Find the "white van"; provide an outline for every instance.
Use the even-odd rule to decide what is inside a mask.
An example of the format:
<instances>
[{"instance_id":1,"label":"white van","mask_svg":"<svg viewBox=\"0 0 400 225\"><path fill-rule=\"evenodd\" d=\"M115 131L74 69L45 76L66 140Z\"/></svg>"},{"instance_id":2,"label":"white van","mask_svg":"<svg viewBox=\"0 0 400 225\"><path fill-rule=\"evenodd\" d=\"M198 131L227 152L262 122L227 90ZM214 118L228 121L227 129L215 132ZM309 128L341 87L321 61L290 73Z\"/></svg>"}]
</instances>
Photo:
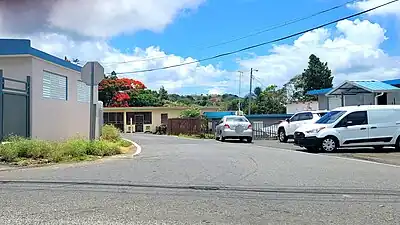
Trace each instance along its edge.
<instances>
[{"instance_id":1,"label":"white van","mask_svg":"<svg viewBox=\"0 0 400 225\"><path fill-rule=\"evenodd\" d=\"M337 108L329 112L313 124L306 124L296 130L294 136L295 144L299 146L307 148L309 150L315 150L322 149L323 151L330 152L336 151L338 147L360 147L364 146L373 147L378 150L386 146L394 146L400 151L400 105L364 105L362 106L353 106Z\"/></svg>"}]
</instances>

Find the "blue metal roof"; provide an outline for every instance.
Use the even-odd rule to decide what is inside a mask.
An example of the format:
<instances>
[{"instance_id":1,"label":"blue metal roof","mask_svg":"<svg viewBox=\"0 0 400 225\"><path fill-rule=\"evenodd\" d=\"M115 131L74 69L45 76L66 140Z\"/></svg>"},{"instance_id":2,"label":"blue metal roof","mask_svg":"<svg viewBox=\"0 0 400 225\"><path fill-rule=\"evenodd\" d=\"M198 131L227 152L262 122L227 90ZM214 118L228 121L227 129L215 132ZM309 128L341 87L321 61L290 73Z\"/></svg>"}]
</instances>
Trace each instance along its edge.
<instances>
[{"instance_id":1,"label":"blue metal roof","mask_svg":"<svg viewBox=\"0 0 400 225\"><path fill-rule=\"evenodd\" d=\"M306 93L306 94L311 95L324 95L333 89L331 88L324 88L326 89L321 89L311 90Z\"/></svg>"},{"instance_id":2,"label":"blue metal roof","mask_svg":"<svg viewBox=\"0 0 400 225\"><path fill-rule=\"evenodd\" d=\"M396 90L400 90L400 88L398 88L389 84L383 82L381 81L371 80L369 81L351 81L351 83L352 83L359 87L367 90L371 92L390 91Z\"/></svg>"},{"instance_id":3,"label":"blue metal roof","mask_svg":"<svg viewBox=\"0 0 400 225\"><path fill-rule=\"evenodd\" d=\"M324 95L326 94L334 88L327 88L325 89L319 89L311 90L306 93L309 95ZM393 80L388 80L382 81L383 83L391 85L400 85L400 79L391 79Z\"/></svg>"},{"instance_id":4,"label":"blue metal roof","mask_svg":"<svg viewBox=\"0 0 400 225\"><path fill-rule=\"evenodd\" d=\"M259 119L266 118L289 118L294 115L292 114L254 114L250 115L244 115L249 119L254 118L252 119L259 118Z\"/></svg>"},{"instance_id":5,"label":"blue metal roof","mask_svg":"<svg viewBox=\"0 0 400 225\"><path fill-rule=\"evenodd\" d=\"M32 47L31 46L31 41L26 39L0 39L0 55L31 55L42 59L53 63L79 72L81 71L81 67L77 65L54 56L39 50Z\"/></svg>"},{"instance_id":6,"label":"blue metal roof","mask_svg":"<svg viewBox=\"0 0 400 225\"><path fill-rule=\"evenodd\" d=\"M225 116L231 115L235 115L235 111L224 111L220 112L204 112L204 116L209 119L220 119L224 117Z\"/></svg>"},{"instance_id":7,"label":"blue metal roof","mask_svg":"<svg viewBox=\"0 0 400 225\"><path fill-rule=\"evenodd\" d=\"M400 79L391 79L393 80L389 80L383 81L384 83L392 85L400 85Z\"/></svg>"}]
</instances>

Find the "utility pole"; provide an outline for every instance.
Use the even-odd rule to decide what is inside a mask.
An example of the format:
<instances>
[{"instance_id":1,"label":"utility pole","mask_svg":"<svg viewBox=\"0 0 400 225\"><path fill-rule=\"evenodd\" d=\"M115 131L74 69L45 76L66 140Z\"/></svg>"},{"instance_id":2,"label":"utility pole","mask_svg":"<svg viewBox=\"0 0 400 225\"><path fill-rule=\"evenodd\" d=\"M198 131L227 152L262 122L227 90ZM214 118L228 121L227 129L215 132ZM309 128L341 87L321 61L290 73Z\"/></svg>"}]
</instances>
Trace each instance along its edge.
<instances>
[{"instance_id":1,"label":"utility pole","mask_svg":"<svg viewBox=\"0 0 400 225\"><path fill-rule=\"evenodd\" d=\"M239 73L239 91L238 95L239 93L239 97L238 110L240 114L241 111L241 96L240 98L241 94L241 80L243 73L242 71L238 71Z\"/></svg>"},{"instance_id":2,"label":"utility pole","mask_svg":"<svg viewBox=\"0 0 400 225\"><path fill-rule=\"evenodd\" d=\"M251 68L250 75L250 82L249 97L249 102L248 115L252 114L251 113L251 108L252 92L252 88L253 76L253 72L257 72L258 70Z\"/></svg>"}]
</instances>

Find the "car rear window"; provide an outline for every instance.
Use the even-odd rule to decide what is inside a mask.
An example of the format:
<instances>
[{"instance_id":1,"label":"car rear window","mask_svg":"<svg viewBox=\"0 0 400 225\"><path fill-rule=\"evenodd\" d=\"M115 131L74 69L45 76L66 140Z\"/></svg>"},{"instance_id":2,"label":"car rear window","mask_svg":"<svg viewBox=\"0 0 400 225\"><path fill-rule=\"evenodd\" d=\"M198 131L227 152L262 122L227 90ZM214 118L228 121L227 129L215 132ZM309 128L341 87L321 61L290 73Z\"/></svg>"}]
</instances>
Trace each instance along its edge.
<instances>
[{"instance_id":1,"label":"car rear window","mask_svg":"<svg viewBox=\"0 0 400 225\"><path fill-rule=\"evenodd\" d=\"M248 122L248 120L246 118L242 117L229 117L225 120L228 122Z\"/></svg>"}]
</instances>

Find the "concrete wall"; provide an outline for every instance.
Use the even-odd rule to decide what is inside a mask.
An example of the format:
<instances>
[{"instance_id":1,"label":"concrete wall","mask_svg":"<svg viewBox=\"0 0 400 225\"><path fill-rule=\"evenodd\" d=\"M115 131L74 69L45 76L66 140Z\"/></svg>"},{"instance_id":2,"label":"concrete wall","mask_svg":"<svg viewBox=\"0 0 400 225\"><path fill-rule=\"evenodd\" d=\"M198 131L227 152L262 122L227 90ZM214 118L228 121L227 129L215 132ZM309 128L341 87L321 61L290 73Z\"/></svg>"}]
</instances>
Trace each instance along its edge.
<instances>
[{"instance_id":1,"label":"concrete wall","mask_svg":"<svg viewBox=\"0 0 400 225\"><path fill-rule=\"evenodd\" d=\"M328 98L326 96L322 95L321 95L319 96L318 97L318 109L321 110L327 110L328 108Z\"/></svg>"},{"instance_id":2,"label":"concrete wall","mask_svg":"<svg viewBox=\"0 0 400 225\"><path fill-rule=\"evenodd\" d=\"M87 138L89 134L89 103L77 102L77 81L80 80L80 73L76 71L54 64L32 56L20 57L0 57L0 69L3 69L3 73L4 77L26 80L26 76L31 76L31 134L33 138L52 140L65 139L79 135ZM43 85L43 70L44 70L67 77L68 81L68 97L67 101L63 100L47 99L42 97ZM97 86L95 89L95 102L97 102Z\"/></svg>"},{"instance_id":3,"label":"concrete wall","mask_svg":"<svg viewBox=\"0 0 400 225\"><path fill-rule=\"evenodd\" d=\"M152 110L152 119L151 130L153 133L156 129L156 126L160 126L161 124L161 114L165 114L164 113L168 114L168 118L178 118L180 117L180 113L184 110L174 109L154 109L156 110Z\"/></svg>"},{"instance_id":4,"label":"concrete wall","mask_svg":"<svg viewBox=\"0 0 400 225\"><path fill-rule=\"evenodd\" d=\"M43 139L57 139L78 136L88 137L89 133L89 125L90 121L89 116L89 103L77 102L77 81L81 79L80 73L76 71L53 64L37 58L33 58L32 63L32 119L32 137L35 137ZM43 78L43 70L64 76L66 76L68 81L68 97L67 101L62 100L46 99L42 97ZM97 103L97 87L95 90L94 102Z\"/></svg>"},{"instance_id":5,"label":"concrete wall","mask_svg":"<svg viewBox=\"0 0 400 225\"><path fill-rule=\"evenodd\" d=\"M387 96L388 100L388 104L395 105L400 105L400 92L396 92L392 93L388 93Z\"/></svg>"},{"instance_id":6,"label":"concrete wall","mask_svg":"<svg viewBox=\"0 0 400 225\"><path fill-rule=\"evenodd\" d=\"M286 109L286 113L289 114L293 114L301 111L305 111L318 110L319 108L319 102L317 101L310 101L308 102L299 102L287 104Z\"/></svg>"}]
</instances>

